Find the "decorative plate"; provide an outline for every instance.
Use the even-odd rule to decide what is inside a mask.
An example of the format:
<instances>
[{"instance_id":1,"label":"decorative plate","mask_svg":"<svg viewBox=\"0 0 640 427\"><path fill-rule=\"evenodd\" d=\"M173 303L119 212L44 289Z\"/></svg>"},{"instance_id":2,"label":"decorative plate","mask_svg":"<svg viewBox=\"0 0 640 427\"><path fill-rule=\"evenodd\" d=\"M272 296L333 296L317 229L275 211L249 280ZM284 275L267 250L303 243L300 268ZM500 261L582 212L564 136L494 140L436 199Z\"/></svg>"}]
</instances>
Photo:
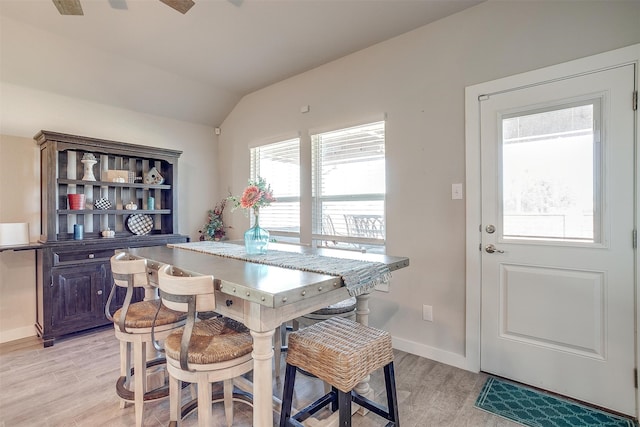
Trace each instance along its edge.
<instances>
[{"instance_id":1,"label":"decorative plate","mask_svg":"<svg viewBox=\"0 0 640 427\"><path fill-rule=\"evenodd\" d=\"M94 208L96 209L105 210L111 208L112 205L110 201L106 198L98 198L94 203Z\"/></svg>"},{"instance_id":2,"label":"decorative plate","mask_svg":"<svg viewBox=\"0 0 640 427\"><path fill-rule=\"evenodd\" d=\"M153 219L151 216L143 214L135 214L129 216L126 223L129 230L133 233L137 235L144 235L149 234L153 227Z\"/></svg>"}]
</instances>

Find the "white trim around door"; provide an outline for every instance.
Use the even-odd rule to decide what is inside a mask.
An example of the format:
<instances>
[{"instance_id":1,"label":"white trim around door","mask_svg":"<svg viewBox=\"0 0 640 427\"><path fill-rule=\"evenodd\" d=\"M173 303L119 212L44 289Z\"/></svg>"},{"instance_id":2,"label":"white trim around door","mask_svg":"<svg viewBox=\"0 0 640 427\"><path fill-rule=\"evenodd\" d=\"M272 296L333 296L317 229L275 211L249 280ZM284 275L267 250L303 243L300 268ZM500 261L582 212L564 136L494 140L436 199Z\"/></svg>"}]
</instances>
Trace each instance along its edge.
<instances>
[{"instance_id":1,"label":"white trim around door","mask_svg":"<svg viewBox=\"0 0 640 427\"><path fill-rule=\"evenodd\" d=\"M640 61L640 44L631 46L573 61L493 81L467 87L465 94L466 124L466 182L467 190L466 213L466 344L465 358L467 369L476 372L480 370L481 328L481 237L481 167L480 138L481 132L480 109L480 97L561 80L627 64L634 64L636 70L635 79L635 90L639 87L638 68ZM635 255L636 321L636 331L640 329L640 320L638 314L640 303L640 296L637 290L637 285L640 281L640 273L637 267L640 260L637 249ZM636 171L634 179L634 222L634 229L637 230L640 221L638 201L638 190L640 186L640 179ZM640 159L637 147L640 132L637 109L635 115L635 169L637 172ZM636 367L640 365L640 348L636 332L635 355ZM640 407L640 403L636 396L636 407ZM630 93L630 106L632 101Z\"/></svg>"}]
</instances>

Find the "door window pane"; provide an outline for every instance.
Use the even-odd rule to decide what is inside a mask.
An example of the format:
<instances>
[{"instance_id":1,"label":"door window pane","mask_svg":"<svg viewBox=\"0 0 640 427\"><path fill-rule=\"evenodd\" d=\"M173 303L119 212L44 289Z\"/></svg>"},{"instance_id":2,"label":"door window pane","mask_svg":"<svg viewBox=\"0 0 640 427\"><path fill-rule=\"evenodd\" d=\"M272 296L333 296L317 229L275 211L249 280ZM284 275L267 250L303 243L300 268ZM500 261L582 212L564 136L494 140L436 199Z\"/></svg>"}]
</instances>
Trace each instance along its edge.
<instances>
[{"instance_id":1,"label":"door window pane","mask_svg":"<svg viewBox=\"0 0 640 427\"><path fill-rule=\"evenodd\" d=\"M502 118L501 170L502 174L502 223L503 237L519 239L538 239L562 241L597 242L600 234L596 225L599 221L598 196L597 192L599 155L598 146L599 138L594 119L599 111L598 99L578 104L573 104L540 111L513 114Z\"/></svg>"}]
</instances>

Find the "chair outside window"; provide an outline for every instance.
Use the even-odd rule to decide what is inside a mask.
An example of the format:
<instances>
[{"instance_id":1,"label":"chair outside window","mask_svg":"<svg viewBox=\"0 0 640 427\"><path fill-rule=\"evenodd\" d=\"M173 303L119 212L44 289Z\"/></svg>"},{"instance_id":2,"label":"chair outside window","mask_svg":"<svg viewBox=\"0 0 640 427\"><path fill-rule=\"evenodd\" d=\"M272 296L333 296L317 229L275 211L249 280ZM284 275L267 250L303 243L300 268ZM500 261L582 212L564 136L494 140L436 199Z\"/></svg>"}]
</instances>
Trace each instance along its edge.
<instances>
[{"instance_id":1,"label":"chair outside window","mask_svg":"<svg viewBox=\"0 0 640 427\"><path fill-rule=\"evenodd\" d=\"M380 239L384 239L385 237L384 218L380 215L366 215L344 215L346 226L347 224L347 231L349 236Z\"/></svg>"}]
</instances>

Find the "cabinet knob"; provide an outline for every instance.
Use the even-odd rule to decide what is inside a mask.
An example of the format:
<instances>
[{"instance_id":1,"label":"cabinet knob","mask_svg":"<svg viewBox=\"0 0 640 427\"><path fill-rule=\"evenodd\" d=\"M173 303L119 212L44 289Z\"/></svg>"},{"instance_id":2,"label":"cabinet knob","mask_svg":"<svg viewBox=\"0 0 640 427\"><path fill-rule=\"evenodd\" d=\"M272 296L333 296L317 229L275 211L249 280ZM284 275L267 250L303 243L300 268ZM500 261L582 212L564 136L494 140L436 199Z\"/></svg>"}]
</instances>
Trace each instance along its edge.
<instances>
[{"instance_id":1,"label":"cabinet knob","mask_svg":"<svg viewBox=\"0 0 640 427\"><path fill-rule=\"evenodd\" d=\"M102 295L103 294L103 290L98 290L97 293L98 295Z\"/></svg>"},{"instance_id":2,"label":"cabinet knob","mask_svg":"<svg viewBox=\"0 0 640 427\"><path fill-rule=\"evenodd\" d=\"M88 255L89 260L90 259L92 259L96 256L92 253Z\"/></svg>"}]
</instances>

